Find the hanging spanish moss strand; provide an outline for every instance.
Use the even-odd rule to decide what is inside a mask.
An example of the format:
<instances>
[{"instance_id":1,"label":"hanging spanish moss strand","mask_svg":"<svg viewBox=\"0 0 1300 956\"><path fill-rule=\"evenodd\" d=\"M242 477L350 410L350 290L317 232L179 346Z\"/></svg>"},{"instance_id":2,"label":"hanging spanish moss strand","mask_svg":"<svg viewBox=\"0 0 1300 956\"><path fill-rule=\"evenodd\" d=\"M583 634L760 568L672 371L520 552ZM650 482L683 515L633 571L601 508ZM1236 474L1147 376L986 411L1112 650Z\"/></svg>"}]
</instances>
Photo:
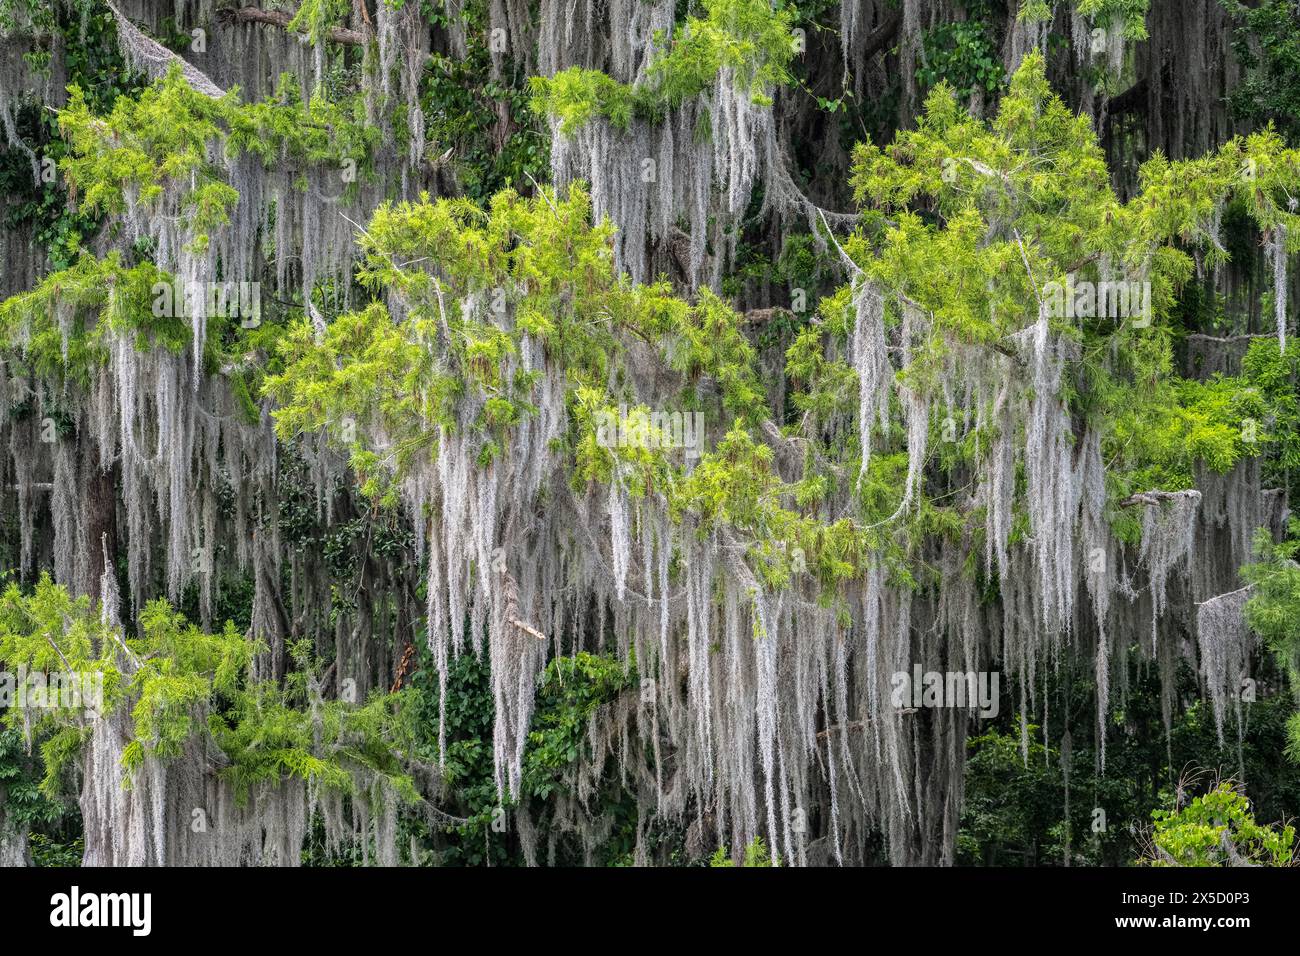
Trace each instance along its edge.
<instances>
[{"instance_id":1,"label":"hanging spanish moss strand","mask_svg":"<svg viewBox=\"0 0 1300 956\"><path fill-rule=\"evenodd\" d=\"M1285 224L1278 223L1273 229L1270 247L1273 284L1273 302L1279 347L1285 352L1287 329L1287 273L1286 240L1287 232Z\"/></svg>"},{"instance_id":2,"label":"hanging spanish moss strand","mask_svg":"<svg viewBox=\"0 0 1300 956\"><path fill-rule=\"evenodd\" d=\"M1253 588L1246 587L1211 598L1196 606L1196 637L1200 651L1202 675L1213 707L1216 733L1221 746L1223 742L1223 723L1230 699L1237 709L1238 728L1241 724L1239 714L1243 680L1249 672L1250 653L1254 642L1245 619L1244 608Z\"/></svg>"},{"instance_id":3,"label":"hanging spanish moss strand","mask_svg":"<svg viewBox=\"0 0 1300 956\"><path fill-rule=\"evenodd\" d=\"M1156 645L1158 619L1165 609L1169 576L1177 569L1186 570L1188 562L1193 553L1195 524L1201 499L1200 491L1191 490L1166 495L1144 508L1140 557L1148 571L1151 590L1151 626L1152 648Z\"/></svg>"},{"instance_id":4,"label":"hanging spanish moss strand","mask_svg":"<svg viewBox=\"0 0 1300 956\"><path fill-rule=\"evenodd\" d=\"M181 57L168 50L156 41L144 34L125 17L110 0L105 0L115 19L123 56L133 68L153 79L164 77L173 65L178 65L185 80L195 91L216 99L225 95L225 91L221 89L206 75Z\"/></svg>"},{"instance_id":5,"label":"hanging spanish moss strand","mask_svg":"<svg viewBox=\"0 0 1300 956\"><path fill-rule=\"evenodd\" d=\"M862 453L858 482L862 481L868 471L871 453L871 434L876 427L888 428L893 370L889 362L884 327L884 303L879 293L869 282L861 281L856 288L854 300L856 315L852 338L852 355L859 382L859 405L858 424Z\"/></svg>"}]
</instances>

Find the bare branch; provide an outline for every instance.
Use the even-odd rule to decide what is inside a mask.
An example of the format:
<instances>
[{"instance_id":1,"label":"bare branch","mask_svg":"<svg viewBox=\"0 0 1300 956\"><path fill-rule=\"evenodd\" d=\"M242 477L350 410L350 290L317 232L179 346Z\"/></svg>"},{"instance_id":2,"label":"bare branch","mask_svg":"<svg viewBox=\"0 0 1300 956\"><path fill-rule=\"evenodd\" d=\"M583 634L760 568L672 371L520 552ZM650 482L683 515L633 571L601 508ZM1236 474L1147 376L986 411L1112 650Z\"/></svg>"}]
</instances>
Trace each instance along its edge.
<instances>
[{"instance_id":1,"label":"bare branch","mask_svg":"<svg viewBox=\"0 0 1300 956\"><path fill-rule=\"evenodd\" d=\"M1160 490L1153 490L1134 494L1119 502L1119 506L1127 507L1139 504L1146 505L1153 505L1176 500L1192 495L1200 497L1199 491L1189 490L1173 492Z\"/></svg>"},{"instance_id":2,"label":"bare branch","mask_svg":"<svg viewBox=\"0 0 1300 956\"><path fill-rule=\"evenodd\" d=\"M291 22L296 15L281 11L270 11L251 7L217 10L217 18L226 24L250 22L264 24L287 30ZM325 39L330 42L346 45L361 46L365 45L365 37L361 32L338 26L327 28Z\"/></svg>"}]
</instances>

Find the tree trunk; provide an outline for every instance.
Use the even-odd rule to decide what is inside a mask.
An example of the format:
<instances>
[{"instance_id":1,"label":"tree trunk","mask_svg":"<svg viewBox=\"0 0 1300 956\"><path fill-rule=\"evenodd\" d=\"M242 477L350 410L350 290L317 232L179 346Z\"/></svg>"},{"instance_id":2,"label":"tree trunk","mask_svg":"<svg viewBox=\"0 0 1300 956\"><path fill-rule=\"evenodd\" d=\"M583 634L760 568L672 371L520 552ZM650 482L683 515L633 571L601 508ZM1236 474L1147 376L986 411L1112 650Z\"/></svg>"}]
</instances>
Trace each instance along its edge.
<instances>
[{"instance_id":1,"label":"tree trunk","mask_svg":"<svg viewBox=\"0 0 1300 956\"><path fill-rule=\"evenodd\" d=\"M102 599L101 582L106 560L112 574L116 572L117 536L117 500L116 491L119 481L119 468L114 465L107 469L97 468L92 471L92 477L85 491L85 517L88 543L90 549L88 579L85 590L97 604Z\"/></svg>"},{"instance_id":2,"label":"tree trunk","mask_svg":"<svg viewBox=\"0 0 1300 956\"><path fill-rule=\"evenodd\" d=\"M31 866L27 834L25 828L19 828L13 824L6 812L7 798L7 789L0 785L0 868Z\"/></svg>"}]
</instances>

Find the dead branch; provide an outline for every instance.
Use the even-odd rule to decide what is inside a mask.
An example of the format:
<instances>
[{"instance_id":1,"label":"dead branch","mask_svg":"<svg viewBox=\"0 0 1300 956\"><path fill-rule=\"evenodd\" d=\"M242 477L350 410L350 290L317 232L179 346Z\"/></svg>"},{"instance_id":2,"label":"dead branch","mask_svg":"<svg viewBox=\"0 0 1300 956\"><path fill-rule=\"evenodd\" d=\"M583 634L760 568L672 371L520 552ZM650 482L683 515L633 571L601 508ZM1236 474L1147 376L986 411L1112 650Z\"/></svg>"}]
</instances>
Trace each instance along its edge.
<instances>
[{"instance_id":1,"label":"dead branch","mask_svg":"<svg viewBox=\"0 0 1300 956\"><path fill-rule=\"evenodd\" d=\"M220 21L227 24L248 22L265 24L288 30L291 22L296 15L281 11L270 11L250 6L239 8L218 10L216 15ZM334 26L327 29L325 39L330 42L346 45L361 46L365 45L365 38L362 33L341 26Z\"/></svg>"}]
</instances>

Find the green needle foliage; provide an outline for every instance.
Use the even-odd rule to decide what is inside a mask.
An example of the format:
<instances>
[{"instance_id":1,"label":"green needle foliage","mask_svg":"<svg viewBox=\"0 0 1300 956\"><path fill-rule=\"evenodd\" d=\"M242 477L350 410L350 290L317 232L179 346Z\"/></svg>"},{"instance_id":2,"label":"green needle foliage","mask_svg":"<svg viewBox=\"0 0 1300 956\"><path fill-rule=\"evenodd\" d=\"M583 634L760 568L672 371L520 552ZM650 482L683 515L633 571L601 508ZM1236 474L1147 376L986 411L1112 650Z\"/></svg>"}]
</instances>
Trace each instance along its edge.
<instances>
[{"instance_id":1,"label":"green needle foliage","mask_svg":"<svg viewBox=\"0 0 1300 956\"><path fill-rule=\"evenodd\" d=\"M228 623L221 633L205 634L160 599L142 609L139 634L128 636L101 622L86 598L75 599L44 575L30 593L12 584L0 598L0 663L9 671L81 674L102 681L101 717L125 708L131 715L132 737L121 758L129 777L149 757L166 762L178 758L195 735L207 735L229 762L221 772L235 784L237 797L246 798L253 783L279 784L293 777L327 788L350 792L359 768L384 775L410 801L419 799L400 756L411 730L402 720L401 695L377 695L363 705L321 700L306 647L297 648L299 670L283 685L253 679L249 668L259 646ZM43 707L34 699L29 707L10 707L2 717L9 728L22 730L30 742L40 738L45 771L44 791L51 799L59 793L69 763L77 758L88 727L86 701Z\"/></svg>"},{"instance_id":2,"label":"green needle foliage","mask_svg":"<svg viewBox=\"0 0 1300 956\"><path fill-rule=\"evenodd\" d=\"M633 116L656 121L686 100L712 90L722 69L734 71L737 86L761 104L768 104L775 89L790 82L788 66L795 52L793 7L780 2L773 8L766 0L704 0L703 17L689 16L675 34L672 43L652 60L643 83L624 85L601 71L573 67L549 77L532 77L533 107L540 115L557 118L565 134L575 131L596 116L607 119L617 128L626 129Z\"/></svg>"}]
</instances>

